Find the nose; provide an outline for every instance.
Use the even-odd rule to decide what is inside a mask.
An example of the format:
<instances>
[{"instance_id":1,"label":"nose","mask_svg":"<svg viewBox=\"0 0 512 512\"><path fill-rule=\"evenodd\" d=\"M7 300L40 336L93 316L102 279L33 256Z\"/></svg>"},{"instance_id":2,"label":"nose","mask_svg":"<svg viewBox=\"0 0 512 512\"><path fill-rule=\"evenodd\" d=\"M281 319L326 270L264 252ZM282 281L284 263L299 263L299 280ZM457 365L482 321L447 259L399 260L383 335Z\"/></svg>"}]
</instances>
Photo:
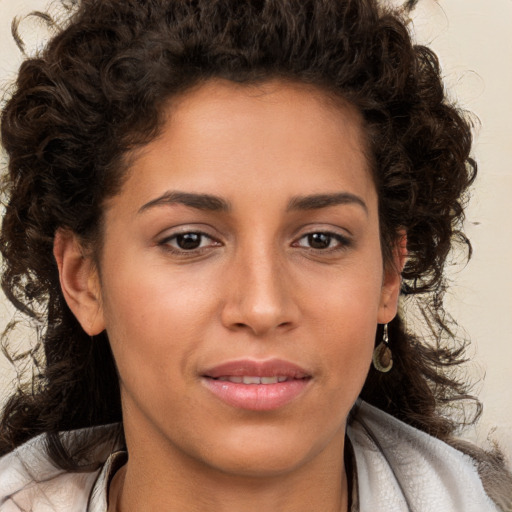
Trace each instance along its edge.
<instances>
[{"instance_id":1,"label":"nose","mask_svg":"<svg viewBox=\"0 0 512 512\"><path fill-rule=\"evenodd\" d=\"M231 330L244 330L249 332L253 335L261 337L277 331L286 331L296 327L299 316L299 307L293 297L293 284L285 263L270 249L249 250L239 254L231 265L228 275L226 275L227 299L224 304L221 317L223 325Z\"/></svg>"}]
</instances>

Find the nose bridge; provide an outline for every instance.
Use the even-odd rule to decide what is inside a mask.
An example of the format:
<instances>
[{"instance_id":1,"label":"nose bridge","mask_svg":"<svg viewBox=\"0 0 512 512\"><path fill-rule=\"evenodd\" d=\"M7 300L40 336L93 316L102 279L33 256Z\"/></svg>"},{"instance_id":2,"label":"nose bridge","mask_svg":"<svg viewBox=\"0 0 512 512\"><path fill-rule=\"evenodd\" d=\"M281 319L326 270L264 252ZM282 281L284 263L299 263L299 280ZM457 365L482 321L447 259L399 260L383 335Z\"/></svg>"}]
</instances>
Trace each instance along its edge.
<instances>
[{"instance_id":1,"label":"nose bridge","mask_svg":"<svg viewBox=\"0 0 512 512\"><path fill-rule=\"evenodd\" d=\"M286 270L286 265L281 261L283 257L272 240L265 242L260 238L241 244L238 248L228 277L229 297L224 316L229 327L242 328L248 329L257 335L261 335L279 327L290 327L296 322L296 307L290 294L289 285L289 277Z\"/></svg>"}]
</instances>

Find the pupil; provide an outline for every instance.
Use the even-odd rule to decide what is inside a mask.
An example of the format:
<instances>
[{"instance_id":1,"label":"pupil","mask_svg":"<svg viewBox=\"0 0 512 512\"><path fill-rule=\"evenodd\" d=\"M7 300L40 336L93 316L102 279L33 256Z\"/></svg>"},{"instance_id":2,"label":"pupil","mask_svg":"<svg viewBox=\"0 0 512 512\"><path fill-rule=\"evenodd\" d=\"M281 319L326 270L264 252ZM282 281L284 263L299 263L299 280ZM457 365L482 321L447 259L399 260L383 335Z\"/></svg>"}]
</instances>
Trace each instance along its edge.
<instances>
[{"instance_id":1,"label":"pupil","mask_svg":"<svg viewBox=\"0 0 512 512\"><path fill-rule=\"evenodd\" d=\"M182 249L195 249L199 247L201 242L201 235L197 233L187 233L182 235L178 235L176 239L177 245Z\"/></svg>"},{"instance_id":2,"label":"pupil","mask_svg":"<svg viewBox=\"0 0 512 512\"><path fill-rule=\"evenodd\" d=\"M329 247L332 238L328 235L323 233L314 233L309 235L308 236L308 242L311 247L317 249L324 249Z\"/></svg>"}]
</instances>

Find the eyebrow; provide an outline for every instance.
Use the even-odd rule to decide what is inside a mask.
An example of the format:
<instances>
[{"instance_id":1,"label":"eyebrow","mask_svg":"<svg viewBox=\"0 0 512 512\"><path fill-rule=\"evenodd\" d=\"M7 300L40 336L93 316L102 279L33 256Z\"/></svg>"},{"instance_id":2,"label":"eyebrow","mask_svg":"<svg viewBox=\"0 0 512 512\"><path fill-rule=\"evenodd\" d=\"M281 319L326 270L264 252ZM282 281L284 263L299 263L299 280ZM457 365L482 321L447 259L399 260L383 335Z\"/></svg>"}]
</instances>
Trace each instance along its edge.
<instances>
[{"instance_id":1,"label":"eyebrow","mask_svg":"<svg viewBox=\"0 0 512 512\"><path fill-rule=\"evenodd\" d=\"M361 206L364 211L368 214L368 207L362 198L354 194L346 192L338 192L340 193L326 194L318 194L303 196L298 196L291 199L287 207L287 211L320 209L338 205L353 204Z\"/></svg>"},{"instance_id":2,"label":"eyebrow","mask_svg":"<svg viewBox=\"0 0 512 512\"><path fill-rule=\"evenodd\" d=\"M139 209L138 214L157 206L177 204L181 204L193 208L206 211L221 212L229 212L231 209L231 204L223 198L214 195L174 191L170 191L145 204ZM366 213L368 213L368 209L364 201L358 196L354 194L346 192L328 194L317 194L293 197L289 202L287 207L287 211L307 210L312 210L347 204L355 204L361 206Z\"/></svg>"},{"instance_id":3,"label":"eyebrow","mask_svg":"<svg viewBox=\"0 0 512 512\"><path fill-rule=\"evenodd\" d=\"M226 212L230 210L231 206L229 202L219 197L213 195L207 194L190 193L177 191L170 191L157 198L146 203L139 209L138 213L141 213L153 207L165 205L180 204L193 208L201 210L219 212Z\"/></svg>"}]
</instances>

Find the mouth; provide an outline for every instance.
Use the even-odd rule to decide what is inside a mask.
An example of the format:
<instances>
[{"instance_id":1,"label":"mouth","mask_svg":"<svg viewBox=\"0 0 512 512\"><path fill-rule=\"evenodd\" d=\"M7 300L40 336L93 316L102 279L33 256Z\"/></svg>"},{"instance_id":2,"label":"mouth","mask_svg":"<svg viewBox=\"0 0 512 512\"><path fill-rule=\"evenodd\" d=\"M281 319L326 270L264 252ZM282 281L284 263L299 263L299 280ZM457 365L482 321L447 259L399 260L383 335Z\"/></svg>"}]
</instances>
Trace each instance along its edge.
<instances>
[{"instance_id":1,"label":"mouth","mask_svg":"<svg viewBox=\"0 0 512 512\"><path fill-rule=\"evenodd\" d=\"M260 377L256 376L223 376L215 379L220 381L231 382L239 384L252 385L257 385L264 384L262 385L275 384L285 382L293 379L285 376Z\"/></svg>"},{"instance_id":2,"label":"mouth","mask_svg":"<svg viewBox=\"0 0 512 512\"><path fill-rule=\"evenodd\" d=\"M227 405L240 409L259 411L269 411L283 407L296 399L306 391L312 378L311 374L294 364L283 360L274 359L266 361L254 361L250 360L234 361L219 365L204 372L202 376L202 381L206 388Z\"/></svg>"}]
</instances>

